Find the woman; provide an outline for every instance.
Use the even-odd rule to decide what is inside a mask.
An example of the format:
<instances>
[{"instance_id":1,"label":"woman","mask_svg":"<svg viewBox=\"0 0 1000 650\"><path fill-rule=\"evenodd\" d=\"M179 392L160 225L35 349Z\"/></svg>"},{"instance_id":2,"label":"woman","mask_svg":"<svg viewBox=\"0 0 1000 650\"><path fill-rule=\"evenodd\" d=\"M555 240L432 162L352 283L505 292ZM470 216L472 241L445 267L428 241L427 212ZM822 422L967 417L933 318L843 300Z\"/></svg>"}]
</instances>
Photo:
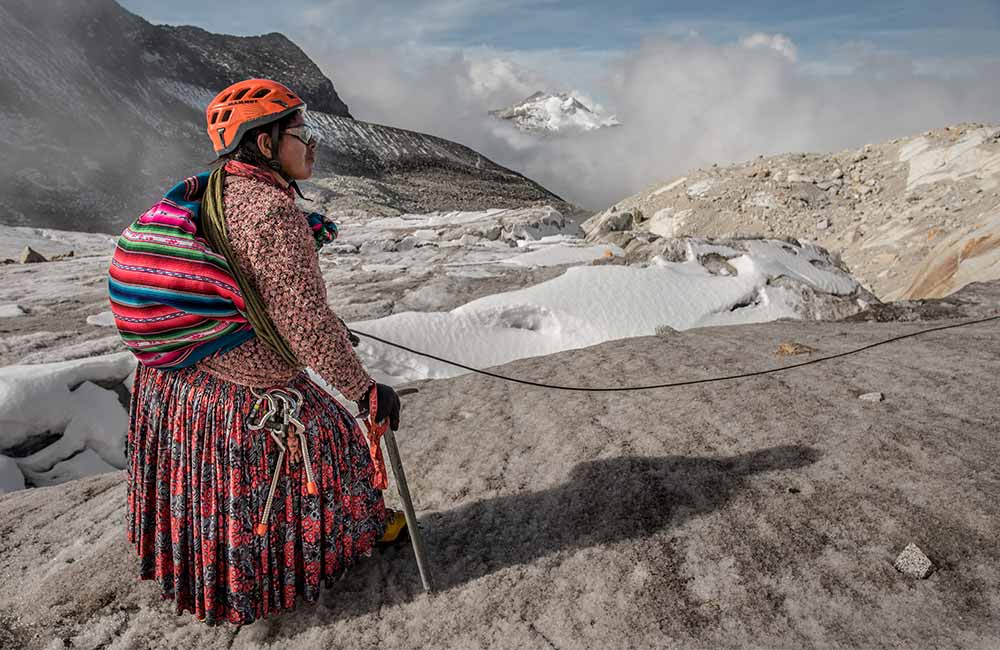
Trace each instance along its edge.
<instances>
[{"instance_id":1,"label":"woman","mask_svg":"<svg viewBox=\"0 0 1000 650\"><path fill-rule=\"evenodd\" d=\"M295 205L296 181L311 177L317 139L304 121L305 103L284 85L254 78L231 86L216 96L207 109L208 132L222 164L217 170L184 180L122 234L110 268L109 295L122 338L139 360L134 383L128 435L128 536L140 556L140 578L156 578L164 598L174 598L178 614L189 609L200 621L242 624L294 607L298 595L315 602L321 588L379 543L397 539L405 519L383 506L384 470L376 443L370 447L352 414L306 376L304 369L310 367L365 413L373 407L375 421L398 426L399 402L394 390L371 380L352 348L349 330L329 307L316 251L336 236L336 225L317 214L303 214Z\"/></svg>"}]
</instances>

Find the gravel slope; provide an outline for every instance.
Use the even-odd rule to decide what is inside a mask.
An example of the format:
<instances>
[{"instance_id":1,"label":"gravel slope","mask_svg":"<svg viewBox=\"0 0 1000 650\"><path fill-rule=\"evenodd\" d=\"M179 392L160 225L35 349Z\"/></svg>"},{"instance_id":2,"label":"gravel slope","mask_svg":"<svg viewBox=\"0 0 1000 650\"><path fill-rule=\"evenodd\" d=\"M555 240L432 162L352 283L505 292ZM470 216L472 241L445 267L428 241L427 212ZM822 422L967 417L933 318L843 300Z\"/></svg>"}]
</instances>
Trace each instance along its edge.
<instances>
[{"instance_id":1,"label":"gravel slope","mask_svg":"<svg viewBox=\"0 0 1000 650\"><path fill-rule=\"evenodd\" d=\"M582 224L591 240L641 246L640 232L667 237L697 236L706 237L790 237L812 241L841 256L853 275L882 300L934 298L944 296L971 282L1000 279L1000 129L997 125L961 124L855 149L829 153L790 153L693 171L620 201Z\"/></svg>"}]
</instances>

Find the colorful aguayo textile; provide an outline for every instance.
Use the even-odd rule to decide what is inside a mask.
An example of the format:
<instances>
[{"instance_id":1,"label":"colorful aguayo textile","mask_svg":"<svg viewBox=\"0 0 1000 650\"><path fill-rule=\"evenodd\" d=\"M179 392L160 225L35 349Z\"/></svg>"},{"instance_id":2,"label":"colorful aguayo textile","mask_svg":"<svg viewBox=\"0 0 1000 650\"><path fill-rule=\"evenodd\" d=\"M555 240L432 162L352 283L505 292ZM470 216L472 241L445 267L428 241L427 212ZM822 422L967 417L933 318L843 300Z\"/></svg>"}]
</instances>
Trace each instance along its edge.
<instances>
[{"instance_id":1,"label":"colorful aguayo textile","mask_svg":"<svg viewBox=\"0 0 1000 650\"><path fill-rule=\"evenodd\" d=\"M244 298L225 258L212 250L199 231L201 203L210 173L206 172L186 179L169 190L163 198L126 229L119 238L109 271L109 299L117 327L125 344L144 366L165 369L177 369L191 366L206 357L233 349L255 335L247 318ZM336 238L336 224L317 213L306 215L318 248ZM250 166L231 162L226 164L226 172L256 176L262 172Z\"/></svg>"},{"instance_id":2,"label":"colorful aguayo textile","mask_svg":"<svg viewBox=\"0 0 1000 650\"><path fill-rule=\"evenodd\" d=\"M279 449L264 431L249 431L256 399L249 388L228 382L195 367L168 372L139 365L136 371L127 441L128 504L127 535L140 557L140 577L158 580L163 598L174 600L177 614L188 611L209 624L224 622L242 624L293 608L299 595L310 603L318 598L322 580L328 585L361 556L368 555L386 527L386 510L380 491L372 487L373 467L364 437L352 414L302 373L290 384L304 395L300 417L310 441L308 448L318 490L316 495L308 494L303 462L286 465L280 476L265 537L253 533L263 513Z\"/></svg>"}]
</instances>

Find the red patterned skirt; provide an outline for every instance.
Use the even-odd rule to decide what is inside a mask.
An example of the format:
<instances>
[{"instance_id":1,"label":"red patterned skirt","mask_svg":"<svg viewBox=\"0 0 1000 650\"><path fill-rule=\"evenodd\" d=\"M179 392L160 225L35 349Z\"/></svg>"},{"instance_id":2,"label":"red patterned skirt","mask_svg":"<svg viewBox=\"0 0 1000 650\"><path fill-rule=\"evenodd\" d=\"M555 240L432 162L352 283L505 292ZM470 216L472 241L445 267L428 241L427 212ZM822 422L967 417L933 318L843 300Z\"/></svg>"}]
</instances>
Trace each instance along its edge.
<instances>
[{"instance_id":1,"label":"red patterned skirt","mask_svg":"<svg viewBox=\"0 0 1000 650\"><path fill-rule=\"evenodd\" d=\"M298 595L311 602L319 597L321 578L328 585L360 556L368 555L385 530L386 512L381 492L372 487L373 466L364 435L351 413L302 373L290 384L304 395L299 418L305 426L318 495L309 495L303 462L290 465L286 458L271 510L266 536L255 535L254 526L261 521L279 449L265 430L251 431L248 426L256 398L248 387L232 383L193 367L168 372L140 366L136 369L128 434L128 537L140 557L140 579L157 579L164 598L175 600L177 614L190 610L200 621L244 624L294 607Z\"/></svg>"}]
</instances>

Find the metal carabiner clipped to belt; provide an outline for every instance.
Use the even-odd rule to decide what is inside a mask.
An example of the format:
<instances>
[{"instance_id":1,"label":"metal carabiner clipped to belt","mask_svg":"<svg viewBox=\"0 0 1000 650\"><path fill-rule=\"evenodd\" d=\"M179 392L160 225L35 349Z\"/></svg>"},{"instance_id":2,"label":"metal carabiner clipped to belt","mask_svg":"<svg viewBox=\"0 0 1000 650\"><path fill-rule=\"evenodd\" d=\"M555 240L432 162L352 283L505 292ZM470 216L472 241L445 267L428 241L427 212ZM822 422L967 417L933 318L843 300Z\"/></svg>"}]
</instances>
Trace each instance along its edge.
<instances>
[{"instance_id":1,"label":"metal carabiner clipped to belt","mask_svg":"<svg viewBox=\"0 0 1000 650\"><path fill-rule=\"evenodd\" d=\"M290 387L266 389L261 393L251 387L251 391L257 399L253 409L256 414L265 403L266 409L257 422L251 422L248 426L249 430L256 431L266 429L279 449L279 454L272 475L267 500L261 521L255 528L256 535L265 536L268 529L268 522L279 477L284 464L286 452L293 451L297 443L300 448L307 479L307 493L314 496L319 493L313 474L304 424L298 418L303 400L302 392Z\"/></svg>"}]
</instances>

